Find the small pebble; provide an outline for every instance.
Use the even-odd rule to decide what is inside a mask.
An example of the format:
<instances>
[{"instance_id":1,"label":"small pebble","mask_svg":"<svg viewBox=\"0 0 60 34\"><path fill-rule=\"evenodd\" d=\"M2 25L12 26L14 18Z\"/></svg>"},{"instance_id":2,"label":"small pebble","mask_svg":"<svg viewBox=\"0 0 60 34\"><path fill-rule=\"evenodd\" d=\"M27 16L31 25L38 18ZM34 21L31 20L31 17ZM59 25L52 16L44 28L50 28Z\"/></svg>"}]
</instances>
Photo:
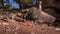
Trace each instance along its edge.
<instances>
[{"instance_id":1,"label":"small pebble","mask_svg":"<svg viewBox=\"0 0 60 34\"><path fill-rule=\"evenodd\" d=\"M55 28L56 31L60 31L60 28Z\"/></svg>"}]
</instances>

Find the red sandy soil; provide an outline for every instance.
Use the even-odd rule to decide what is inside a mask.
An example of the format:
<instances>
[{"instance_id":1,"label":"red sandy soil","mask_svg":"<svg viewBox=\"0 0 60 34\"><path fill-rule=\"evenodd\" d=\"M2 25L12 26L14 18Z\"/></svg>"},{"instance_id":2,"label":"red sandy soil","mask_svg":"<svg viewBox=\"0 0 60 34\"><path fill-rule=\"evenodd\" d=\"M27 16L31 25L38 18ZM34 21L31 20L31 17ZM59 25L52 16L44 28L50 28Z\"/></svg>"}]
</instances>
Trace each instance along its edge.
<instances>
[{"instance_id":1,"label":"red sandy soil","mask_svg":"<svg viewBox=\"0 0 60 34\"><path fill-rule=\"evenodd\" d=\"M35 24L31 21L20 22L14 21L16 20L7 19L7 21L5 21L1 20L1 17L0 20L0 34L60 34L60 31L56 31L54 27L51 27L51 28L46 24L39 24L39 26L37 25L33 25Z\"/></svg>"}]
</instances>

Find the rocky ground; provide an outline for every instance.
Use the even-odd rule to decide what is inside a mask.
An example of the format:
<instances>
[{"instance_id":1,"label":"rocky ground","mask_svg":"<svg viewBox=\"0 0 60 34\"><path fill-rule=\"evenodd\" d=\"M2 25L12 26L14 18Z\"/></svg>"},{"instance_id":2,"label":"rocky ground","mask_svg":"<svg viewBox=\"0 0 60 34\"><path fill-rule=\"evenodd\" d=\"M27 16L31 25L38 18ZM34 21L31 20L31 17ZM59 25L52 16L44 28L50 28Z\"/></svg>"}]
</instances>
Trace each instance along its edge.
<instances>
[{"instance_id":1,"label":"rocky ground","mask_svg":"<svg viewBox=\"0 0 60 34\"><path fill-rule=\"evenodd\" d=\"M59 28L51 27L50 27L46 24L42 24L36 25L31 21L27 20L27 21L19 17L17 17L13 18L15 17L11 18L11 16L9 17L6 15L1 15L0 13L0 34L60 34L60 29ZM21 15L19 12L18 16Z\"/></svg>"}]
</instances>

